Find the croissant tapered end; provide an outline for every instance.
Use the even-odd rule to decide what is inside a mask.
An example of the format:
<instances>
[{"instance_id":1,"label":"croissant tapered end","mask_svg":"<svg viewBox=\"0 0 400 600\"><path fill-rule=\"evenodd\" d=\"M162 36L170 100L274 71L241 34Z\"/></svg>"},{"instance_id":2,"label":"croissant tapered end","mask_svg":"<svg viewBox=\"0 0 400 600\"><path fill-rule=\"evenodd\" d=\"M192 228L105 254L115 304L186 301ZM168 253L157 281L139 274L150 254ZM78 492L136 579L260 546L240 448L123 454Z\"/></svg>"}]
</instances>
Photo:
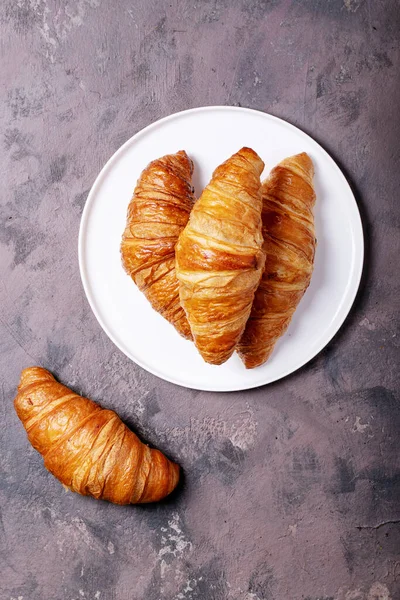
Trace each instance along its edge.
<instances>
[{"instance_id":1,"label":"croissant tapered end","mask_svg":"<svg viewBox=\"0 0 400 600\"><path fill-rule=\"evenodd\" d=\"M31 367L25 369L21 372L20 381L18 386L18 390L21 390L29 385L42 381L53 381L54 379L52 374L46 370L40 367Z\"/></svg>"},{"instance_id":2,"label":"croissant tapered end","mask_svg":"<svg viewBox=\"0 0 400 600\"><path fill-rule=\"evenodd\" d=\"M312 184L314 173L314 166L311 158L305 151L296 155L291 156L284 159L274 168L287 168L291 171L302 177L310 184ZM268 179L266 179L264 183L267 183Z\"/></svg>"},{"instance_id":3,"label":"croissant tapered end","mask_svg":"<svg viewBox=\"0 0 400 600\"><path fill-rule=\"evenodd\" d=\"M96 403L80 396L56 381L48 371L39 367L32 367L23 371L14 404L18 416L24 425L30 442L42 455L47 469L72 491L120 504L153 502L161 499L173 491L179 481L179 466L169 460L159 451L148 447L125 425L114 411L103 409Z\"/></svg>"},{"instance_id":4,"label":"croissant tapered end","mask_svg":"<svg viewBox=\"0 0 400 600\"><path fill-rule=\"evenodd\" d=\"M251 353L247 353L238 346L238 353L243 363L247 369L252 369L262 365L268 360L273 350L273 346L271 346L267 349L263 348L253 349Z\"/></svg>"},{"instance_id":5,"label":"croissant tapered end","mask_svg":"<svg viewBox=\"0 0 400 600\"><path fill-rule=\"evenodd\" d=\"M186 313L197 349L206 362L217 365L222 364L231 356L241 336L250 313L253 297L261 276L265 258L262 248L261 213L262 204L260 175L264 167L263 161L252 149L243 148L215 169L211 180L194 206L187 225L181 234L176 249L176 271L180 284L179 290L181 303Z\"/></svg>"},{"instance_id":6,"label":"croissant tapered end","mask_svg":"<svg viewBox=\"0 0 400 600\"><path fill-rule=\"evenodd\" d=\"M310 282L312 273L316 242L314 228L314 220L312 211L315 201L315 194L313 186L314 167L311 159L305 152L285 159L274 168L262 185L263 208L262 213L264 243L263 247L266 254L266 262L261 282L256 292L250 317L237 348L238 352L247 369L259 366L268 360L278 339L286 331L295 310Z\"/></svg>"},{"instance_id":7,"label":"croissant tapered end","mask_svg":"<svg viewBox=\"0 0 400 600\"><path fill-rule=\"evenodd\" d=\"M123 267L146 297L154 309L170 322L183 337L191 339L190 328L183 310L180 306L178 284L175 271L175 246L179 235L187 223L194 200L192 183L193 163L184 150L168 155L151 162L141 174L134 191L133 197L128 207L127 220L121 243L121 255Z\"/></svg>"},{"instance_id":8,"label":"croissant tapered end","mask_svg":"<svg viewBox=\"0 0 400 600\"><path fill-rule=\"evenodd\" d=\"M170 461L159 451L151 448L151 465L146 485L138 503L146 503L158 501L170 494L176 487L179 481L180 472L180 468L177 464Z\"/></svg>"}]
</instances>

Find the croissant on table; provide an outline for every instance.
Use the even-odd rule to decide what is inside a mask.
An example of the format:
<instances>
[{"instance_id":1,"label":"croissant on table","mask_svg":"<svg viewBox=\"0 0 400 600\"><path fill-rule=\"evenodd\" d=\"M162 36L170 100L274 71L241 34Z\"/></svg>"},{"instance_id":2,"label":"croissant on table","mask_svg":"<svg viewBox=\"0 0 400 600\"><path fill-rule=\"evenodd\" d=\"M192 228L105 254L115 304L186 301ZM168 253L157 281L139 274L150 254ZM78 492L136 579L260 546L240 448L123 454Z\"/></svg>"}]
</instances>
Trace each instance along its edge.
<instances>
[{"instance_id":1,"label":"croissant on table","mask_svg":"<svg viewBox=\"0 0 400 600\"><path fill-rule=\"evenodd\" d=\"M174 490L179 480L179 466L169 460L159 451L148 447L125 425L114 411L103 409L96 403L75 393L55 380L51 373L41 367L32 367L22 371L18 392L14 403L17 414L25 428L31 445L42 454L46 468L67 487L76 492L119 504L147 503L162 499Z\"/></svg>"},{"instance_id":2,"label":"croissant on table","mask_svg":"<svg viewBox=\"0 0 400 600\"><path fill-rule=\"evenodd\" d=\"M188 223L179 238L176 248L176 273L180 283L180 300L188 319L195 345L206 362L218 365L226 361L232 354L241 336L250 313L255 291L259 283L265 258L262 248L261 212L262 204L260 176L265 164L254 151L248 148L243 148L214 170L212 178L193 208Z\"/></svg>"},{"instance_id":3,"label":"croissant on table","mask_svg":"<svg viewBox=\"0 0 400 600\"><path fill-rule=\"evenodd\" d=\"M187 223L194 200L191 180L194 165L183 150L152 161L144 170L136 185L133 196L128 208L127 221L121 244L122 263L126 271L145 295L154 309L175 326L178 332L187 339L191 337L189 325L179 301L178 283L175 271L175 246L179 235Z\"/></svg>"},{"instance_id":4,"label":"croissant on table","mask_svg":"<svg viewBox=\"0 0 400 600\"><path fill-rule=\"evenodd\" d=\"M313 208L315 201L313 182L314 168L310 158L305 152L285 159L274 168L262 185L263 203L262 217L263 225L264 247L266 254L265 268L260 285L256 292L250 317L237 349L242 360L247 368L257 367L265 362L271 354L277 340L286 330L297 306L308 286L312 275L316 242L314 228Z\"/></svg>"}]
</instances>

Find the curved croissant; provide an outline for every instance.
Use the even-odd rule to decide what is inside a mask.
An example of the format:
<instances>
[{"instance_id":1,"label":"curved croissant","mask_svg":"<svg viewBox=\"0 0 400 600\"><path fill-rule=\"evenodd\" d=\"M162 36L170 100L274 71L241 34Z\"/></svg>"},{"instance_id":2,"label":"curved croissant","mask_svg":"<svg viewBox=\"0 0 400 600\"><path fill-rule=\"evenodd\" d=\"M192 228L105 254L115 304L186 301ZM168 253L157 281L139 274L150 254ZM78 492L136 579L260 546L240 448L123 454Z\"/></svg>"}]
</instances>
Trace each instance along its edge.
<instances>
[{"instance_id":1,"label":"curved croissant","mask_svg":"<svg viewBox=\"0 0 400 600\"><path fill-rule=\"evenodd\" d=\"M242 333L250 313L255 291L259 283L265 259L262 249L261 212L262 205L260 176L265 164L254 151L248 148L243 148L215 170L211 180L194 206L188 224L180 236L176 249L176 270L180 285L180 301L186 312L196 346L205 361L214 364L221 364L231 356Z\"/></svg>"},{"instance_id":2,"label":"curved croissant","mask_svg":"<svg viewBox=\"0 0 400 600\"><path fill-rule=\"evenodd\" d=\"M16 411L26 430L32 446L42 454L46 468L65 485L73 491L120 504L131 504L157 501L172 492L179 480L179 466L171 462L159 451L148 447L124 424L115 412L104 409L94 402L78 395L55 380L51 373L41 367L32 367L22 371L18 392L14 402Z\"/></svg>"},{"instance_id":3,"label":"curved croissant","mask_svg":"<svg viewBox=\"0 0 400 600\"><path fill-rule=\"evenodd\" d=\"M175 272L175 246L179 235L187 223L194 200L191 178L193 170L193 164L184 150L153 161L142 172L135 188L133 197L129 205L126 226L122 239L121 250L123 266L139 288L145 295L154 309L170 322L183 337L191 338L190 329L184 312L179 301L178 283Z\"/></svg>"},{"instance_id":4,"label":"curved croissant","mask_svg":"<svg viewBox=\"0 0 400 600\"><path fill-rule=\"evenodd\" d=\"M312 161L305 152L285 159L274 168L262 185L263 199L263 207L262 218L263 222L264 248L266 255L266 264L260 285L256 293L251 314L237 349L246 367L251 368L261 365L268 359L278 338L284 333L301 298L309 285L313 269L313 263L316 243L312 210L315 202L315 194L313 186L313 177L314 171Z\"/></svg>"}]
</instances>

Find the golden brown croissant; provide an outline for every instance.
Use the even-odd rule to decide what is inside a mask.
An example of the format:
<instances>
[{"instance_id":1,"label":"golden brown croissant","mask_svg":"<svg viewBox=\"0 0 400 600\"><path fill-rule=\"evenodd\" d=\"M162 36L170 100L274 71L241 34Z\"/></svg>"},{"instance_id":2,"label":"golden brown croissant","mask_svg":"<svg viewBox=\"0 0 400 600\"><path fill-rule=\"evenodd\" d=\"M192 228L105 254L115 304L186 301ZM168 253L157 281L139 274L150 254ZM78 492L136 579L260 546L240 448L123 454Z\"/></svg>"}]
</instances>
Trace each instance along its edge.
<instances>
[{"instance_id":1,"label":"golden brown croissant","mask_svg":"<svg viewBox=\"0 0 400 600\"><path fill-rule=\"evenodd\" d=\"M124 424L115 412L104 409L94 402L78 395L55 380L51 373L41 367L32 367L22 371L18 392L14 402L16 411L27 432L29 441L43 455L46 468L65 485L75 492L120 504L148 503L159 500L173 491L179 481L179 466L171 462L159 451L148 447Z\"/></svg>"},{"instance_id":2,"label":"golden brown croissant","mask_svg":"<svg viewBox=\"0 0 400 600\"><path fill-rule=\"evenodd\" d=\"M190 338L190 329L184 312L179 301L178 283L175 272L175 246L179 235L187 223L194 200L191 178L193 170L193 164L184 150L153 161L144 169L137 183L128 210L126 227L122 239L121 249L123 266L139 288L146 296L154 309L175 326L178 332L185 337Z\"/></svg>"},{"instance_id":3,"label":"golden brown croissant","mask_svg":"<svg viewBox=\"0 0 400 600\"><path fill-rule=\"evenodd\" d=\"M265 164L254 151L248 148L243 148L214 171L212 178L193 208L188 224L181 234L176 249L177 276L180 282L180 301L186 312L196 346L205 361L214 364L221 364L231 356L241 336L250 313L255 291L259 283L265 258L262 248L261 212L262 204L260 177Z\"/></svg>"},{"instance_id":4,"label":"golden brown croissant","mask_svg":"<svg viewBox=\"0 0 400 600\"><path fill-rule=\"evenodd\" d=\"M246 367L251 368L261 365L268 359L278 338L284 333L298 304L309 284L311 279L316 242L314 230L314 220L312 211L315 200L313 181L314 168L310 158L305 152L285 159L274 168L262 185L263 199L263 207L262 218L263 222L264 248L266 255L265 268L261 282L255 296L251 314L237 349Z\"/></svg>"}]
</instances>

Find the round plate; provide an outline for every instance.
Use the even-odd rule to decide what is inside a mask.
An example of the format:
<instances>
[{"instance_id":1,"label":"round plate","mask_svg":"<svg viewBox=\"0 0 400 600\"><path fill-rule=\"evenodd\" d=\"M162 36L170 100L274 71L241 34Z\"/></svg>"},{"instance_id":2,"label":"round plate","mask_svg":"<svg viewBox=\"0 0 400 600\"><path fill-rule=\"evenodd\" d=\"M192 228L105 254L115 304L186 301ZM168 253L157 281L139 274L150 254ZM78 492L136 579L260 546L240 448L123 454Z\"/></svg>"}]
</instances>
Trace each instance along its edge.
<instances>
[{"instance_id":1,"label":"round plate","mask_svg":"<svg viewBox=\"0 0 400 600\"><path fill-rule=\"evenodd\" d=\"M250 109L222 106L197 108L171 115L148 126L125 143L105 165L92 187L83 212L79 237L79 259L82 281L90 305L102 328L119 349L143 368L168 381L191 388L213 391L230 391L248 389L275 381L291 373L312 359L335 335L350 310L358 288L363 265L363 232L357 205L348 183L333 159L309 136L281 119ZM184 149L195 163L194 184L197 197L209 180L214 168L243 146L250 146L261 156L266 165L263 177L283 158L304 151L310 155L315 165L315 186L317 199L315 209L317 244L314 271L310 285L295 313L289 328L276 345L272 356L265 365L247 371L235 353L223 366L211 366L204 362L192 342L183 339L168 322L153 310L146 299L123 269L120 257L120 243L125 224L127 208L138 177L149 162L164 155Z\"/></svg>"}]
</instances>

